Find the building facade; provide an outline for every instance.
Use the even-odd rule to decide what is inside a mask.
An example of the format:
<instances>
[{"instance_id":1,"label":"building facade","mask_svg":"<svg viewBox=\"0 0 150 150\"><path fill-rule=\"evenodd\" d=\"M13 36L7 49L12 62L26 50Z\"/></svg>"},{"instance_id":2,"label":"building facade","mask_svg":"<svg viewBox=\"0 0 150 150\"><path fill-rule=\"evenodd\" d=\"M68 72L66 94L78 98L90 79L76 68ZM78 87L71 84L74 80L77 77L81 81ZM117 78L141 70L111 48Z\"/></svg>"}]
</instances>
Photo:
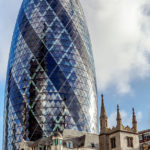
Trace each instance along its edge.
<instances>
[{"instance_id":1,"label":"building facade","mask_svg":"<svg viewBox=\"0 0 150 150\"><path fill-rule=\"evenodd\" d=\"M63 129L70 129L78 131L84 131L90 133L98 133L97 104L97 91L96 87L94 63L89 35L84 16L79 0L23 0L18 17L13 35L9 59L6 84L4 130L4 145L3 149L6 150L18 149L21 141L24 139L26 141L36 141L44 137L49 137L57 131L63 131Z\"/></svg>"},{"instance_id":2,"label":"building facade","mask_svg":"<svg viewBox=\"0 0 150 150\"><path fill-rule=\"evenodd\" d=\"M140 149L141 150L150 150L150 129L147 130L141 131L139 133Z\"/></svg>"},{"instance_id":3,"label":"building facade","mask_svg":"<svg viewBox=\"0 0 150 150\"><path fill-rule=\"evenodd\" d=\"M19 150L140 150L139 141L139 133L138 135L136 116L133 108L133 114L132 123L133 125L131 129L129 126L125 127L123 126L121 117L119 109L119 106L117 106L117 115L116 119L117 123L116 127L111 128L113 129L108 128L107 119L107 117L104 104L103 95L102 97L101 114L100 119L100 123L101 129L100 134L94 134L85 132L69 130L65 129L62 133L56 132L52 137L48 138L42 138L39 140L33 142L25 141L23 140L20 145ZM143 150L147 150L149 149L145 149Z\"/></svg>"},{"instance_id":4,"label":"building facade","mask_svg":"<svg viewBox=\"0 0 150 150\"><path fill-rule=\"evenodd\" d=\"M100 126L101 128L99 138L99 144L100 150L138 150L140 149L139 144L139 138L137 124L136 116L133 108L132 123L132 127L131 129L128 125L127 127L123 126L121 117L119 108L119 104L117 107L117 115L116 119L117 123L116 127L110 128L108 128L108 120L104 104L103 95L102 96L101 112L100 117Z\"/></svg>"},{"instance_id":5,"label":"building facade","mask_svg":"<svg viewBox=\"0 0 150 150\"><path fill-rule=\"evenodd\" d=\"M62 134L58 132L57 132L50 138L41 138L41 139L34 142L25 141L23 140L20 145L19 150L99 150L99 135L97 134L93 134L85 132L77 131L76 131L65 129Z\"/></svg>"}]
</instances>

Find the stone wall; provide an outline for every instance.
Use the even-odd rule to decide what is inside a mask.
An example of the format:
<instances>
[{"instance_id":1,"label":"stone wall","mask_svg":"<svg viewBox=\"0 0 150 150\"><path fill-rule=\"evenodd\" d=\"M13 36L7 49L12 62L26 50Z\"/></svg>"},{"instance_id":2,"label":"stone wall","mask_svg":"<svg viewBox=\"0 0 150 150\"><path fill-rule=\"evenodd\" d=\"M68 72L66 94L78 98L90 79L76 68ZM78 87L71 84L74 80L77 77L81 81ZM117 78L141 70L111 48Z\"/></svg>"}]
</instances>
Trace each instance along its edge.
<instances>
[{"instance_id":1,"label":"stone wall","mask_svg":"<svg viewBox=\"0 0 150 150\"><path fill-rule=\"evenodd\" d=\"M139 150L140 149L139 142L139 138L138 134L134 134L125 132L120 132L120 136L121 146L121 150ZM133 148L127 146L127 137L132 137L133 139Z\"/></svg>"},{"instance_id":2,"label":"stone wall","mask_svg":"<svg viewBox=\"0 0 150 150\"><path fill-rule=\"evenodd\" d=\"M117 133L114 133L110 135L109 136L109 140L108 138L109 144L109 150L115 150L120 150L120 132L115 132ZM116 142L116 148L114 148L112 149L111 146L111 138L114 138L115 136Z\"/></svg>"},{"instance_id":3,"label":"stone wall","mask_svg":"<svg viewBox=\"0 0 150 150\"><path fill-rule=\"evenodd\" d=\"M100 143L102 142L103 145L100 148L100 150L135 150L140 150L139 141L139 139L138 134L135 134L126 132L122 132L118 131L118 132L113 133L109 135L108 134L107 141L108 142L104 141L106 142L102 141L106 138L106 136L101 138L100 136ZM133 147L128 147L127 142L127 137L132 137L133 139ZM115 138L116 140L116 148L114 148L112 149L111 146L111 138ZM104 145L109 145L109 148L105 148L107 147Z\"/></svg>"}]
</instances>

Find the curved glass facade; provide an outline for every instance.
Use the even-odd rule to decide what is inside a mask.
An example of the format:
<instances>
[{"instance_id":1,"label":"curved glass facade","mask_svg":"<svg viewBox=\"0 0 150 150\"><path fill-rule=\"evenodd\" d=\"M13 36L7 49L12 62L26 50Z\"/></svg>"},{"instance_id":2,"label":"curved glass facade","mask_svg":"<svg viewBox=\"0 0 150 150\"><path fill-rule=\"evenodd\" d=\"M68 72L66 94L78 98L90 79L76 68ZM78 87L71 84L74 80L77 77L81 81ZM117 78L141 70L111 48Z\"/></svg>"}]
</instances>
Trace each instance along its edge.
<instances>
[{"instance_id":1,"label":"curved glass facade","mask_svg":"<svg viewBox=\"0 0 150 150\"><path fill-rule=\"evenodd\" d=\"M22 140L22 139L34 141L44 136L49 137L56 131L61 131L65 128L93 133L98 133L97 112L97 95L94 64L89 35L82 9L78 0L24 0L20 10L16 24L13 36L9 59L6 85L5 106L4 142L4 149L10 150L15 149L19 149L19 144Z\"/></svg>"}]
</instances>

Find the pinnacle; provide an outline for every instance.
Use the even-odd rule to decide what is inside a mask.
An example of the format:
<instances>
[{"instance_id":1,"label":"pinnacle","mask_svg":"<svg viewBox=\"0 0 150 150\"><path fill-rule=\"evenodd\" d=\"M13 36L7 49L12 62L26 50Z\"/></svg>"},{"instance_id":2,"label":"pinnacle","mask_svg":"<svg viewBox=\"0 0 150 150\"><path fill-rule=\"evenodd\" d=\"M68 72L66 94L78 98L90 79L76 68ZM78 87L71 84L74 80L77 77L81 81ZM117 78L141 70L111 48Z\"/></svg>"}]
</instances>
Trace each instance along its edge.
<instances>
[{"instance_id":1,"label":"pinnacle","mask_svg":"<svg viewBox=\"0 0 150 150\"><path fill-rule=\"evenodd\" d=\"M117 126L120 127L121 127L122 123L121 115L120 114L119 105L117 105L117 119L116 117L117 122Z\"/></svg>"},{"instance_id":2,"label":"pinnacle","mask_svg":"<svg viewBox=\"0 0 150 150\"><path fill-rule=\"evenodd\" d=\"M101 97L102 97L101 110L101 117L106 118L107 118L105 107L104 102L104 97L102 93Z\"/></svg>"}]
</instances>

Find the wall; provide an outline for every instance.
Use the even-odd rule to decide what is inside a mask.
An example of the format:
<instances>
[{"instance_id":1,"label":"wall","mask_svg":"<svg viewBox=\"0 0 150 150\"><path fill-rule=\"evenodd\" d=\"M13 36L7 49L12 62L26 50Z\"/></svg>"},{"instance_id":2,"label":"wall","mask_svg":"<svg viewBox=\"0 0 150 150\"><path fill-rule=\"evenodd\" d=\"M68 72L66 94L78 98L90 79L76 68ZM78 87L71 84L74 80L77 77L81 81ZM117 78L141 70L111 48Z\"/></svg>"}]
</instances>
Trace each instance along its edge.
<instances>
[{"instance_id":1,"label":"wall","mask_svg":"<svg viewBox=\"0 0 150 150\"><path fill-rule=\"evenodd\" d=\"M135 134L134 134L123 132L120 133L121 146L121 150L139 150L140 149L139 146L139 136ZM133 139L133 148L127 147L127 137L132 137Z\"/></svg>"},{"instance_id":2,"label":"wall","mask_svg":"<svg viewBox=\"0 0 150 150\"><path fill-rule=\"evenodd\" d=\"M120 150L120 132L115 132L117 133L114 133L108 136L110 137L108 139L109 143L109 150L115 150ZM112 149L111 146L111 140L110 142L111 138L115 137L116 139L116 148L114 148Z\"/></svg>"}]
</instances>

